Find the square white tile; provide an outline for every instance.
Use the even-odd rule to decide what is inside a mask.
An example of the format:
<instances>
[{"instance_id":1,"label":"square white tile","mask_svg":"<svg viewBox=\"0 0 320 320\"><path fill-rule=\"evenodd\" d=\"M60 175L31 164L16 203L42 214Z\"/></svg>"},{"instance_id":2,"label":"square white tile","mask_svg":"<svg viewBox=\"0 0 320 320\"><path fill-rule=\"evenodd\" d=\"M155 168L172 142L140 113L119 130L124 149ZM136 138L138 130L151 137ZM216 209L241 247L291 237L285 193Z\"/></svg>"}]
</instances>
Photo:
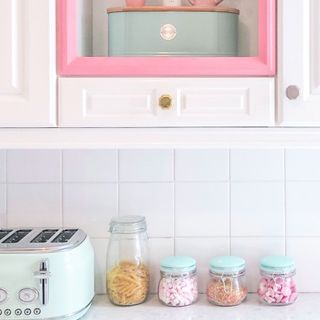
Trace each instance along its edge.
<instances>
[{"instance_id":1,"label":"square white tile","mask_svg":"<svg viewBox=\"0 0 320 320\"><path fill-rule=\"evenodd\" d=\"M7 223L6 210L6 185L4 184L0 184L0 228L5 228Z\"/></svg>"},{"instance_id":2,"label":"square white tile","mask_svg":"<svg viewBox=\"0 0 320 320\"><path fill-rule=\"evenodd\" d=\"M120 215L142 215L146 217L149 237L172 237L174 232L174 187L173 183L121 183L119 193L120 203L119 211Z\"/></svg>"},{"instance_id":3,"label":"square white tile","mask_svg":"<svg viewBox=\"0 0 320 320\"><path fill-rule=\"evenodd\" d=\"M63 153L63 182L113 182L117 181L118 177L117 166L117 150L65 150Z\"/></svg>"},{"instance_id":4,"label":"square white tile","mask_svg":"<svg viewBox=\"0 0 320 320\"><path fill-rule=\"evenodd\" d=\"M0 150L0 183L2 183L6 182L6 150Z\"/></svg>"},{"instance_id":5,"label":"square white tile","mask_svg":"<svg viewBox=\"0 0 320 320\"><path fill-rule=\"evenodd\" d=\"M246 262L246 271L248 288L250 292L256 292L258 284L260 278L259 271L259 267L260 259L265 256L270 255L285 255L285 242L284 237L278 238L267 238L261 237L262 238L249 237L251 238L244 237L240 238L236 237L231 239L231 255L242 257Z\"/></svg>"},{"instance_id":6,"label":"square white tile","mask_svg":"<svg viewBox=\"0 0 320 320\"><path fill-rule=\"evenodd\" d=\"M81 184L71 183L65 183L63 190L64 226L69 227L80 227L92 237L109 237L108 226L111 218L118 215L118 207L117 184L113 183L85 183Z\"/></svg>"},{"instance_id":7,"label":"square white tile","mask_svg":"<svg viewBox=\"0 0 320 320\"><path fill-rule=\"evenodd\" d=\"M176 236L183 237L188 236L229 236L229 187L228 183L219 182L213 183L200 182L198 183L176 183L175 201L176 211L175 216L176 220L175 227Z\"/></svg>"},{"instance_id":8,"label":"square white tile","mask_svg":"<svg viewBox=\"0 0 320 320\"><path fill-rule=\"evenodd\" d=\"M7 181L10 183L37 183L41 182L45 183L54 182L60 182L62 169L61 158L61 151L57 150L7 150Z\"/></svg>"},{"instance_id":9,"label":"square white tile","mask_svg":"<svg viewBox=\"0 0 320 320\"><path fill-rule=\"evenodd\" d=\"M149 241L149 255L150 263L149 261L150 273L150 293L157 293L159 278L160 280L160 261L165 257L174 255L174 240L171 238L150 238Z\"/></svg>"},{"instance_id":10,"label":"square white tile","mask_svg":"<svg viewBox=\"0 0 320 320\"><path fill-rule=\"evenodd\" d=\"M175 151L175 180L178 181L229 181L229 149L179 149Z\"/></svg>"},{"instance_id":11,"label":"square white tile","mask_svg":"<svg viewBox=\"0 0 320 320\"><path fill-rule=\"evenodd\" d=\"M284 188L284 184L280 182L246 182L233 182L231 185L231 236L285 236L285 211Z\"/></svg>"},{"instance_id":12,"label":"square white tile","mask_svg":"<svg viewBox=\"0 0 320 320\"><path fill-rule=\"evenodd\" d=\"M148 150L133 150L126 149L122 150L119 150L119 177L121 182L168 182L173 181L173 150L160 149Z\"/></svg>"},{"instance_id":13,"label":"square white tile","mask_svg":"<svg viewBox=\"0 0 320 320\"><path fill-rule=\"evenodd\" d=\"M7 196L8 200L7 207L7 219L8 227L62 227L61 198L61 183L51 184L38 183L36 184L7 184Z\"/></svg>"},{"instance_id":14,"label":"square white tile","mask_svg":"<svg viewBox=\"0 0 320 320\"><path fill-rule=\"evenodd\" d=\"M317 180L320 181L320 165L319 167L320 159L320 149L286 149L285 153L286 155L286 179L295 181L296 180L303 180L307 181L309 180L313 181Z\"/></svg>"},{"instance_id":15,"label":"square white tile","mask_svg":"<svg viewBox=\"0 0 320 320\"><path fill-rule=\"evenodd\" d=\"M297 271L296 277L297 283L298 291L303 292L319 292L320 288L320 278L318 275L318 270L320 270L320 255L318 254L320 245L320 238L287 238L287 255L293 257L295 260Z\"/></svg>"},{"instance_id":16,"label":"square white tile","mask_svg":"<svg viewBox=\"0 0 320 320\"><path fill-rule=\"evenodd\" d=\"M287 213L286 217L287 225L287 236L320 236L320 224L319 220L320 204L320 182L287 182L286 189L286 198L287 203L286 207Z\"/></svg>"},{"instance_id":17,"label":"square white tile","mask_svg":"<svg viewBox=\"0 0 320 320\"><path fill-rule=\"evenodd\" d=\"M211 259L215 256L225 255L229 255L229 239L224 237L217 238L176 238L175 243L175 255L184 255L193 257L197 263L198 283L200 292L205 294L207 285L209 278L209 263Z\"/></svg>"},{"instance_id":18,"label":"square white tile","mask_svg":"<svg viewBox=\"0 0 320 320\"><path fill-rule=\"evenodd\" d=\"M108 242L108 239L102 239L104 238L96 239L92 238L91 241L92 244L94 249L95 259L95 293L98 294L105 294L106 292L106 258Z\"/></svg>"},{"instance_id":19,"label":"square white tile","mask_svg":"<svg viewBox=\"0 0 320 320\"><path fill-rule=\"evenodd\" d=\"M232 149L230 155L231 177L231 181L265 181L284 180L284 149Z\"/></svg>"}]
</instances>

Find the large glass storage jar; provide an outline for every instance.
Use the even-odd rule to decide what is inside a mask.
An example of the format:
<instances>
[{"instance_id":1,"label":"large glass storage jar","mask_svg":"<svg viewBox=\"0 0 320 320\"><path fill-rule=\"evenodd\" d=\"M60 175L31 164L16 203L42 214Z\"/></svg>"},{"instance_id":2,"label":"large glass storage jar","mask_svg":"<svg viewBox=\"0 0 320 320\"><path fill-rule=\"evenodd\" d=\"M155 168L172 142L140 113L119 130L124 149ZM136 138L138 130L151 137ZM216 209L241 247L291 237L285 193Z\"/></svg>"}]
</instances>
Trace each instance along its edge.
<instances>
[{"instance_id":1,"label":"large glass storage jar","mask_svg":"<svg viewBox=\"0 0 320 320\"><path fill-rule=\"evenodd\" d=\"M260 270L261 278L259 284L258 293L260 301L268 305L285 305L292 304L296 300L298 295L297 291L295 278L296 270L295 263L293 259L289 257L285 256L267 256L262 258L260 262Z\"/></svg>"},{"instance_id":2,"label":"large glass storage jar","mask_svg":"<svg viewBox=\"0 0 320 320\"><path fill-rule=\"evenodd\" d=\"M111 234L108 247L107 254L106 284L108 297L113 304L122 306L126 306L139 304L145 301L147 297L149 289L148 247L148 239L146 229L146 222L144 217L140 216L123 216L111 219L109 230Z\"/></svg>"},{"instance_id":3,"label":"large glass storage jar","mask_svg":"<svg viewBox=\"0 0 320 320\"><path fill-rule=\"evenodd\" d=\"M210 262L210 278L207 289L207 297L208 301L216 305L223 306L233 306L238 305L246 299L248 291L246 286L245 267L245 262L242 258L233 256L219 256L214 258Z\"/></svg>"},{"instance_id":4,"label":"large glass storage jar","mask_svg":"<svg viewBox=\"0 0 320 320\"><path fill-rule=\"evenodd\" d=\"M184 256L171 256L162 260L160 264L160 272L161 276L158 288L158 294L159 300L167 306L180 307L190 305L196 301L198 297L198 291L196 267L196 262L193 258Z\"/></svg>"}]
</instances>

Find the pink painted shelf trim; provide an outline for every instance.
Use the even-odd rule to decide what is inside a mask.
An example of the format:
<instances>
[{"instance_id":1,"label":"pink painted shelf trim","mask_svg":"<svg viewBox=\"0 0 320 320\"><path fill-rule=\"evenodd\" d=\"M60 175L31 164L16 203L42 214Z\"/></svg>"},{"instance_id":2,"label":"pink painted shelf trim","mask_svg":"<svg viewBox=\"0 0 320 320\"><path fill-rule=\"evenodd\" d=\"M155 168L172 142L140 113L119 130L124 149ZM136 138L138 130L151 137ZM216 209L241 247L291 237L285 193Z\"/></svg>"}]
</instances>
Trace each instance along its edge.
<instances>
[{"instance_id":1,"label":"pink painted shelf trim","mask_svg":"<svg viewBox=\"0 0 320 320\"><path fill-rule=\"evenodd\" d=\"M259 0L259 56L255 57L79 57L77 54L77 27L76 4L77 0L57 0L58 23L57 27L58 35L58 73L62 76L151 76L177 76L274 76L276 72L276 0Z\"/></svg>"}]
</instances>

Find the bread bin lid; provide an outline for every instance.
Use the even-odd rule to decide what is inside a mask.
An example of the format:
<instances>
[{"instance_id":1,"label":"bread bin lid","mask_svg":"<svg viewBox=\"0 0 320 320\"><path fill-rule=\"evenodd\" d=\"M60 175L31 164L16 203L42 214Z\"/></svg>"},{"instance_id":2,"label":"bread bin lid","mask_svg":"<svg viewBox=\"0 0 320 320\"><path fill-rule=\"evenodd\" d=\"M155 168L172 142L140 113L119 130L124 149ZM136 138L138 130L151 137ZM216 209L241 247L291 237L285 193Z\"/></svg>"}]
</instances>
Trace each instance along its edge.
<instances>
[{"instance_id":1,"label":"bread bin lid","mask_svg":"<svg viewBox=\"0 0 320 320\"><path fill-rule=\"evenodd\" d=\"M50 252L54 252L74 248L81 244L87 237L86 233L80 229L71 229L49 228L16 228L14 229L0 229L0 253L18 253L30 252L34 253L39 252L43 253Z\"/></svg>"}]
</instances>

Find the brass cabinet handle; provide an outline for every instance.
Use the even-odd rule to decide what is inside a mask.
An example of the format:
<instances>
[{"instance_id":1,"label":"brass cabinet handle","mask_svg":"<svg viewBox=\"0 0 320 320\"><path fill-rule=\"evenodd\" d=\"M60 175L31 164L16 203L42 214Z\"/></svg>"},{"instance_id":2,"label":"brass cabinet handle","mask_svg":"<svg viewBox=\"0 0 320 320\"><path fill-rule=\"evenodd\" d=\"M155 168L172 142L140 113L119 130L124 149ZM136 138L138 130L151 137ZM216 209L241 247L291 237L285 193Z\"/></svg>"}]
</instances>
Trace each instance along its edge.
<instances>
[{"instance_id":1,"label":"brass cabinet handle","mask_svg":"<svg viewBox=\"0 0 320 320\"><path fill-rule=\"evenodd\" d=\"M162 95L161 97L160 95L159 102L159 106L163 109L170 109L172 106L172 97L169 95Z\"/></svg>"},{"instance_id":2,"label":"brass cabinet handle","mask_svg":"<svg viewBox=\"0 0 320 320\"><path fill-rule=\"evenodd\" d=\"M300 90L298 86L292 85L291 85L287 87L286 91L286 95L289 100L294 100L298 98L300 94Z\"/></svg>"}]
</instances>

